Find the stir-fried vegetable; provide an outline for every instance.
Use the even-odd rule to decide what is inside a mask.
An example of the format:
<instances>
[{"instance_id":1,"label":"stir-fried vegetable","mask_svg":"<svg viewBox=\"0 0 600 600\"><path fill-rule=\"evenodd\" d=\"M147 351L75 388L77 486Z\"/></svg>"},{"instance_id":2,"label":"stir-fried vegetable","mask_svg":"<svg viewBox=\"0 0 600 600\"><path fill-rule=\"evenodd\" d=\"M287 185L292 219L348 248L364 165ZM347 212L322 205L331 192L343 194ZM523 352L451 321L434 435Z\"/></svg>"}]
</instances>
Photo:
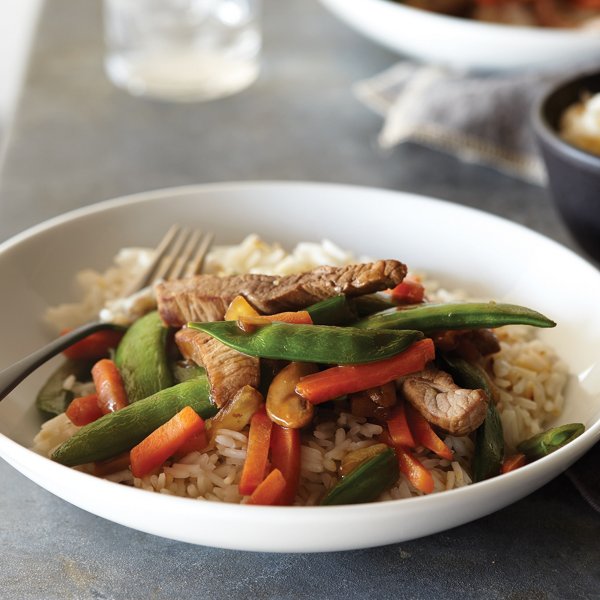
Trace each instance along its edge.
<instances>
[{"instance_id":1,"label":"stir-fried vegetable","mask_svg":"<svg viewBox=\"0 0 600 600\"><path fill-rule=\"evenodd\" d=\"M475 443L475 451L473 461L473 481L477 482L496 476L500 473L504 454L504 437L501 419L495 404L487 376L481 368L461 358L445 356L443 360L444 364L458 383L472 389L483 389L488 397L488 403L485 420L481 426L477 429Z\"/></svg>"},{"instance_id":2,"label":"stir-fried vegetable","mask_svg":"<svg viewBox=\"0 0 600 600\"><path fill-rule=\"evenodd\" d=\"M250 385L245 385L236 394L208 423L209 427L209 440L211 444L220 429L227 429L240 432L249 424L252 417L257 411L263 403L263 397L261 393Z\"/></svg>"},{"instance_id":3,"label":"stir-fried vegetable","mask_svg":"<svg viewBox=\"0 0 600 600\"><path fill-rule=\"evenodd\" d=\"M36 399L36 405L39 410L46 415L58 415L64 412L76 395L69 389L65 389L65 381L71 377L76 380L83 381L90 378L90 370L93 364L86 360L82 361L69 359L60 364L47 380L39 392Z\"/></svg>"},{"instance_id":4,"label":"stir-fried vegetable","mask_svg":"<svg viewBox=\"0 0 600 600\"><path fill-rule=\"evenodd\" d=\"M264 478L267 465L271 434L273 424L267 415L264 406L263 406L252 416L248 438L248 442L247 453L242 472L239 484L239 490L241 494L246 495L252 494Z\"/></svg>"},{"instance_id":5,"label":"stir-fried vegetable","mask_svg":"<svg viewBox=\"0 0 600 600\"><path fill-rule=\"evenodd\" d=\"M573 440L583 433L585 429L584 425L580 423L570 423L550 429L534 436L518 444L517 450L525 455L528 461L533 461L543 457L557 450Z\"/></svg>"},{"instance_id":6,"label":"stir-fried vegetable","mask_svg":"<svg viewBox=\"0 0 600 600\"><path fill-rule=\"evenodd\" d=\"M330 490L322 501L321 505L334 505L370 502L376 500L385 490L390 488L399 478L399 467L395 453L391 448L385 447L381 452L361 463L345 476Z\"/></svg>"},{"instance_id":7,"label":"stir-fried vegetable","mask_svg":"<svg viewBox=\"0 0 600 600\"><path fill-rule=\"evenodd\" d=\"M130 404L147 397L173 385L173 378L168 362L166 348L166 341L168 330L163 325L158 312L152 312L139 319L129 328L118 347L115 357L115 362L122 376Z\"/></svg>"},{"instance_id":8,"label":"stir-fried vegetable","mask_svg":"<svg viewBox=\"0 0 600 600\"><path fill-rule=\"evenodd\" d=\"M318 404L338 397L347 394L384 384L407 374L422 370L428 361L433 360L435 352L433 342L428 338L415 343L408 349L390 358L373 363L337 366L302 378L296 386L296 391L302 396L314 404Z\"/></svg>"},{"instance_id":9,"label":"stir-fried vegetable","mask_svg":"<svg viewBox=\"0 0 600 600\"><path fill-rule=\"evenodd\" d=\"M285 488L279 499L280 503L286 505L292 505L296 496L300 478L301 458L301 443L299 430L282 427L274 423L271 432L271 462L274 468L279 470L282 474L285 480Z\"/></svg>"},{"instance_id":10,"label":"stir-fried vegetable","mask_svg":"<svg viewBox=\"0 0 600 600\"><path fill-rule=\"evenodd\" d=\"M372 315L358 321L354 326L358 328L379 329L410 329L428 332L447 330L481 328L493 328L511 324L524 324L539 327L553 327L557 324L542 314L525 307L516 305L489 302L487 303L468 303L424 304L409 308L396 308Z\"/></svg>"},{"instance_id":11,"label":"stir-fried vegetable","mask_svg":"<svg viewBox=\"0 0 600 600\"><path fill-rule=\"evenodd\" d=\"M92 367L92 375L98 398L98 403L103 414L111 413L121 409L128 405L128 400L122 378L118 369L113 361L109 359L101 359Z\"/></svg>"},{"instance_id":12,"label":"stir-fried vegetable","mask_svg":"<svg viewBox=\"0 0 600 600\"><path fill-rule=\"evenodd\" d=\"M216 407L210 402L208 381L203 376L166 389L115 412L107 414L79 430L76 434L58 447L52 454L52 459L64 465L71 466L108 459L130 449L186 406L193 408L198 415L205 419L216 413Z\"/></svg>"},{"instance_id":13,"label":"stir-fried vegetable","mask_svg":"<svg viewBox=\"0 0 600 600\"><path fill-rule=\"evenodd\" d=\"M453 460L453 452L435 432L427 420L413 407L408 402L406 405L406 413L409 426L411 432L417 445L420 445L430 450L436 454L441 458L448 460Z\"/></svg>"},{"instance_id":14,"label":"stir-fried vegetable","mask_svg":"<svg viewBox=\"0 0 600 600\"><path fill-rule=\"evenodd\" d=\"M286 487L286 481L283 475L279 469L275 468L269 474L256 488L251 495L248 504L259 505L272 505L279 504Z\"/></svg>"},{"instance_id":15,"label":"stir-fried vegetable","mask_svg":"<svg viewBox=\"0 0 600 600\"><path fill-rule=\"evenodd\" d=\"M517 453L504 459L501 469L501 473L504 474L510 472L519 468L525 465L527 460L525 455L521 453Z\"/></svg>"},{"instance_id":16,"label":"stir-fried vegetable","mask_svg":"<svg viewBox=\"0 0 600 600\"><path fill-rule=\"evenodd\" d=\"M321 301L310 306L306 310L310 315L313 323L320 325L342 325L349 324L357 320L358 316L356 310L345 295L338 295Z\"/></svg>"},{"instance_id":17,"label":"stir-fried vegetable","mask_svg":"<svg viewBox=\"0 0 600 600\"><path fill-rule=\"evenodd\" d=\"M282 360L334 364L353 364L373 362L395 355L409 347L415 341L423 337L420 332L407 330L403 331L378 331L360 330L350 327L325 326L279 323L274 323L257 328L254 332L248 333L241 330L235 322L227 321L201 323L189 323L189 327L203 331L216 339L242 353L252 356Z\"/></svg>"},{"instance_id":18,"label":"stir-fried vegetable","mask_svg":"<svg viewBox=\"0 0 600 600\"><path fill-rule=\"evenodd\" d=\"M130 461L132 473L135 477L142 477L160 466L186 442L194 436L204 430L204 421L191 407L185 406L169 420L157 428L139 443L130 450Z\"/></svg>"},{"instance_id":19,"label":"stir-fried vegetable","mask_svg":"<svg viewBox=\"0 0 600 600\"><path fill-rule=\"evenodd\" d=\"M65 412L70 421L77 426L84 426L98 419L104 414L101 409L98 402L98 397L95 393L86 396L75 398L69 405Z\"/></svg>"},{"instance_id":20,"label":"stir-fried vegetable","mask_svg":"<svg viewBox=\"0 0 600 600\"><path fill-rule=\"evenodd\" d=\"M275 423L283 427L299 429L310 424L314 415L314 406L296 392L296 386L301 378L317 371L317 366L313 363L291 362L277 373L269 387L266 400L266 409L270 419Z\"/></svg>"},{"instance_id":21,"label":"stir-fried vegetable","mask_svg":"<svg viewBox=\"0 0 600 600\"><path fill-rule=\"evenodd\" d=\"M123 332L118 330L105 329L93 333L79 341L63 351L63 354L68 358L74 360L87 360L94 361L109 356L110 351L118 346L123 336ZM72 330L66 329L61 332L61 336Z\"/></svg>"},{"instance_id":22,"label":"stir-fried vegetable","mask_svg":"<svg viewBox=\"0 0 600 600\"><path fill-rule=\"evenodd\" d=\"M425 494L433 493L434 487L434 480L429 470L408 450L400 445L395 448L400 470L415 488Z\"/></svg>"},{"instance_id":23,"label":"stir-fried vegetable","mask_svg":"<svg viewBox=\"0 0 600 600\"><path fill-rule=\"evenodd\" d=\"M387 421L388 430L392 443L396 446L401 446L407 448L413 448L416 446L416 442L408 424L404 402L400 402L394 412Z\"/></svg>"}]
</instances>

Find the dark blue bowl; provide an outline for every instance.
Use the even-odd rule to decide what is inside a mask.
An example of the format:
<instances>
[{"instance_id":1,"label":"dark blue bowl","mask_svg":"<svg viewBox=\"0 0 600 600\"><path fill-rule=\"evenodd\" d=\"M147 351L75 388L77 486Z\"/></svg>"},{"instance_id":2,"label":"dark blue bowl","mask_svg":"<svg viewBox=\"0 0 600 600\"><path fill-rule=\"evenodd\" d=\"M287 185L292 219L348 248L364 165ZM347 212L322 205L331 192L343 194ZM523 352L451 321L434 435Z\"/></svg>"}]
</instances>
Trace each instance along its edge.
<instances>
[{"instance_id":1,"label":"dark blue bowl","mask_svg":"<svg viewBox=\"0 0 600 600\"><path fill-rule=\"evenodd\" d=\"M545 94L534 109L533 120L536 137L546 166L550 191L554 201L565 223L574 237L585 251L600 262L600 157L575 147L561 139L558 133L561 116L569 106L579 101L583 93L600 93L600 73L587 73L563 82Z\"/></svg>"}]
</instances>

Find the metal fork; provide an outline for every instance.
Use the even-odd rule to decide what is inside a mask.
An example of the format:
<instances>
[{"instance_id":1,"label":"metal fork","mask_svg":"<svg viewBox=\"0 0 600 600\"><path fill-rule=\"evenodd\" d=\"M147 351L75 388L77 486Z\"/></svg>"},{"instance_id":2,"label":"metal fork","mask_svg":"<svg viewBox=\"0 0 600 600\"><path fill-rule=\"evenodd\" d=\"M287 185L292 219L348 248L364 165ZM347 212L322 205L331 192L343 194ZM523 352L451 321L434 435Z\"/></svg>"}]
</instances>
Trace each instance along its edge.
<instances>
[{"instance_id":1,"label":"metal fork","mask_svg":"<svg viewBox=\"0 0 600 600\"><path fill-rule=\"evenodd\" d=\"M173 225L167 232L157 247L152 262L138 279L134 281L124 295L125 298L143 289L157 280L172 280L194 275L201 272L206 256L214 238L213 234ZM97 321L85 324L65 334L0 372L0 400L4 399L16 386L35 370L50 359L76 342L95 332L107 329L124 330L124 327L113 323Z\"/></svg>"}]
</instances>

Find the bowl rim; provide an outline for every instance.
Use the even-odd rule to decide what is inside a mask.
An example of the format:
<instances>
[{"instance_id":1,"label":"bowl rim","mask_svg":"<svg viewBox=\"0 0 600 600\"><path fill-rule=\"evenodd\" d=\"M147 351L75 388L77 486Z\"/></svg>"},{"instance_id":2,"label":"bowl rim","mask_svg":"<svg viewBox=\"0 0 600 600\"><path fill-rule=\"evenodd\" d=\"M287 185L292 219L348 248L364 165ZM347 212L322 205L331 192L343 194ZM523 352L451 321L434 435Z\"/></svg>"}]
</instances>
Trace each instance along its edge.
<instances>
[{"instance_id":1,"label":"bowl rim","mask_svg":"<svg viewBox=\"0 0 600 600\"><path fill-rule=\"evenodd\" d=\"M566 88L591 78L596 78L600 81L600 70L585 69L574 76L570 75L553 84L543 92L534 104L532 111L533 128L539 142L548 146L568 162L587 169L595 171L600 170L600 156L579 148L561 138L556 129L549 123L545 112L547 105L553 97Z\"/></svg>"}]
</instances>

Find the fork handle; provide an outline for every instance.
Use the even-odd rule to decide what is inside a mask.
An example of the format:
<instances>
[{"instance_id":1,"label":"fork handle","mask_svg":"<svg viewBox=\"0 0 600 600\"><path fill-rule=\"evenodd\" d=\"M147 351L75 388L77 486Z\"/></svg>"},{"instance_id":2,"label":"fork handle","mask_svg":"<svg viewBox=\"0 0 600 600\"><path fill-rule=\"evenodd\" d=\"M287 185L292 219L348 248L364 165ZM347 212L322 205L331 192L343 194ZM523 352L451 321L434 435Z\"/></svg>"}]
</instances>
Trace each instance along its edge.
<instances>
[{"instance_id":1,"label":"fork handle","mask_svg":"<svg viewBox=\"0 0 600 600\"><path fill-rule=\"evenodd\" d=\"M111 323L97 322L92 322L75 329L61 336L0 372L0 400L4 399L14 388L30 374L40 366L59 353L80 340L97 331L109 329L124 331L126 328Z\"/></svg>"}]
</instances>

